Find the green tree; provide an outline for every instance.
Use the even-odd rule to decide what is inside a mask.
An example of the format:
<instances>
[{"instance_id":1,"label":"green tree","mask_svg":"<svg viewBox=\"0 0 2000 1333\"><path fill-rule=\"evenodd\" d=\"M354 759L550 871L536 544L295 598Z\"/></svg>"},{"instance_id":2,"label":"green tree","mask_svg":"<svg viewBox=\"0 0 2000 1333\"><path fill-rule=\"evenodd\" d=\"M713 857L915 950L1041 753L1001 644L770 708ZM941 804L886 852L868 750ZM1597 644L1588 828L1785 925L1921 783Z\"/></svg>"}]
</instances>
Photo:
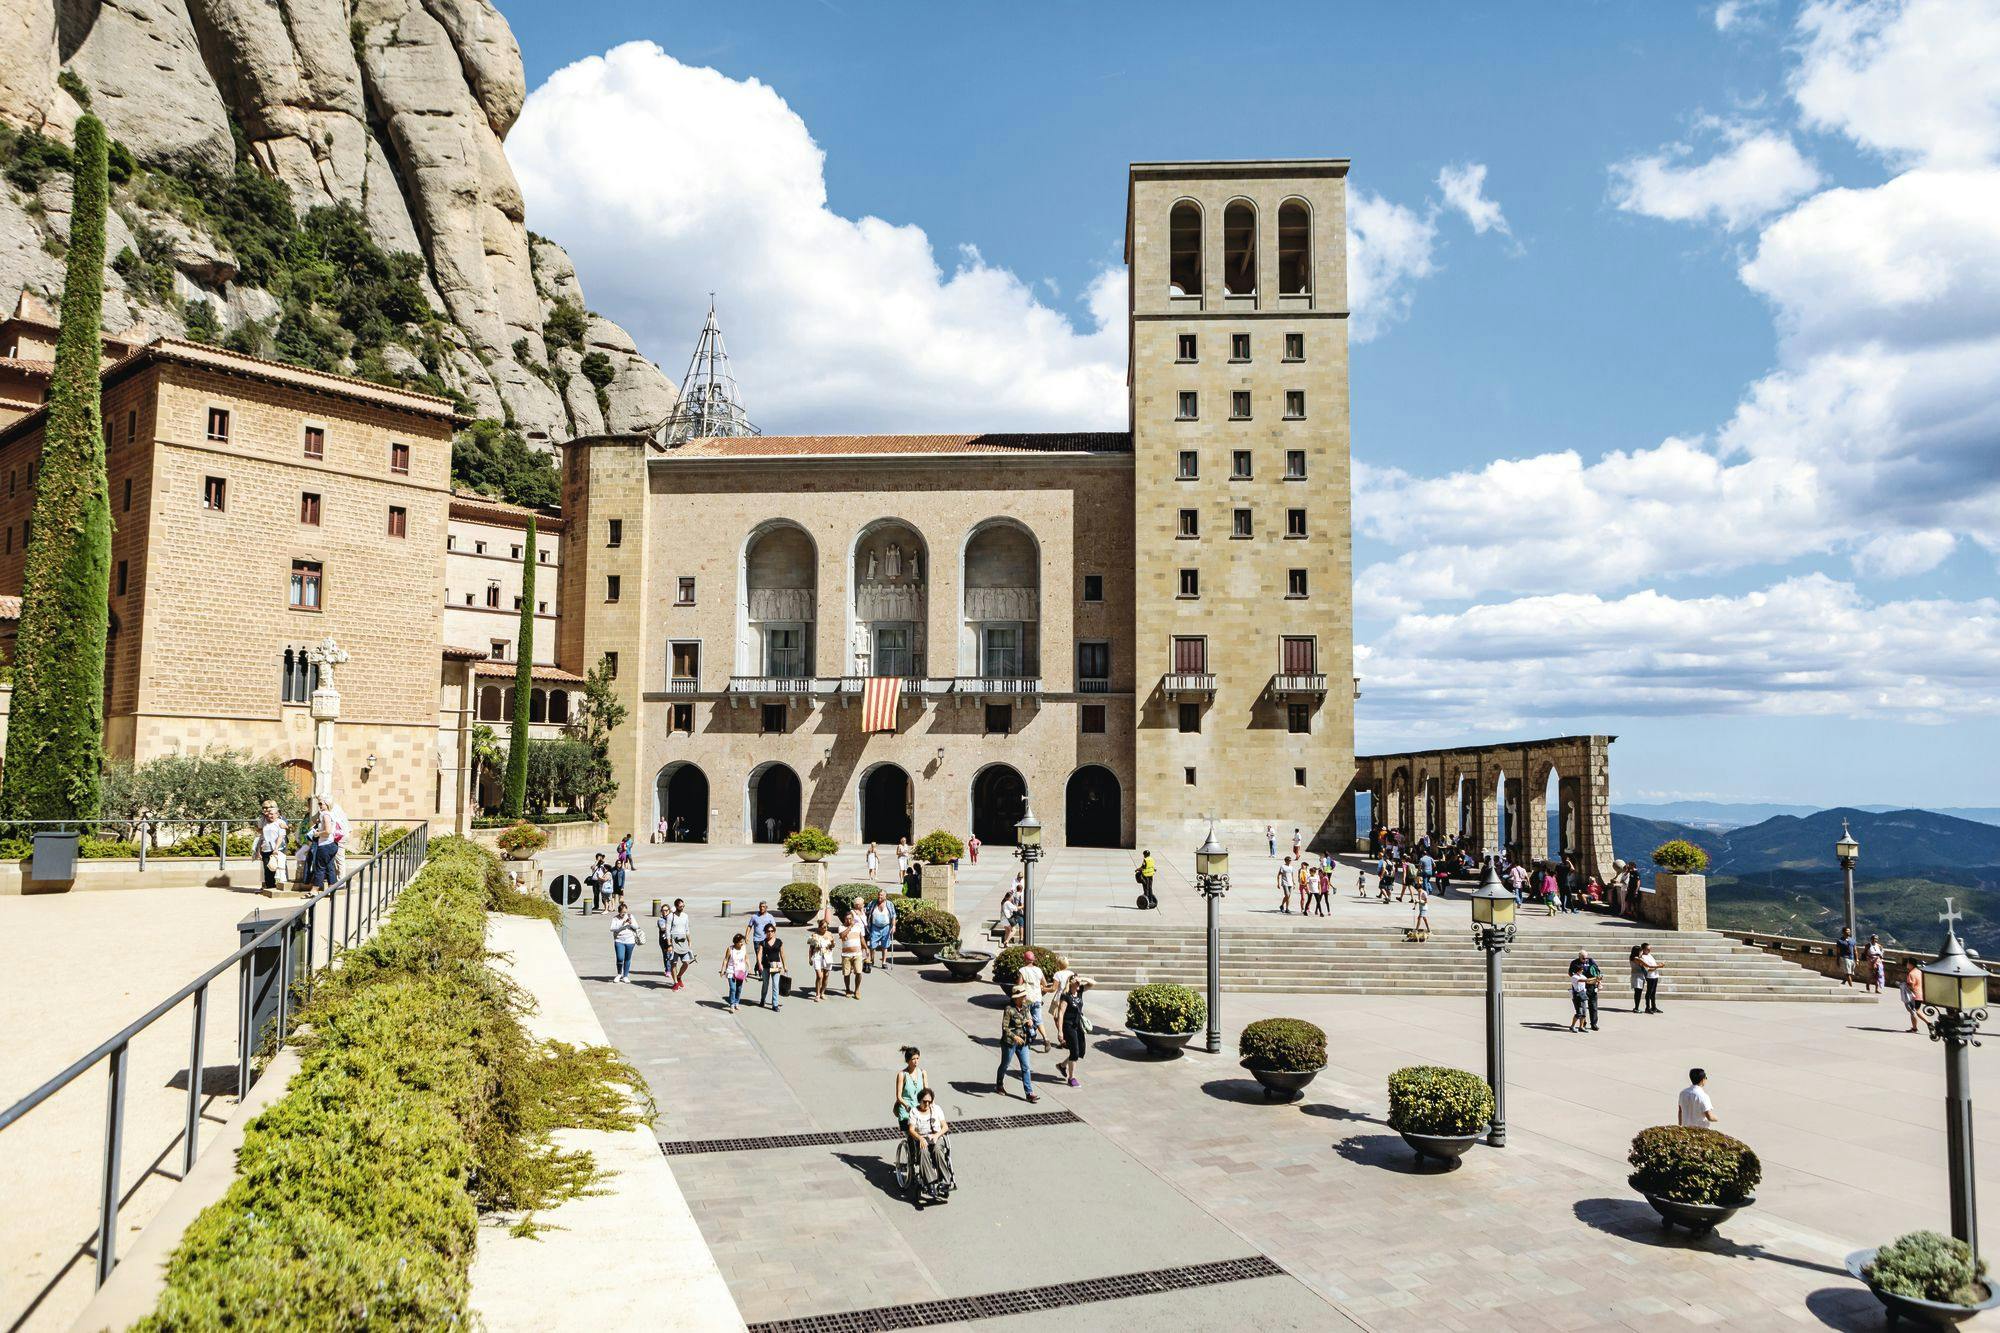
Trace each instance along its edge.
<instances>
[{"instance_id":1,"label":"green tree","mask_svg":"<svg viewBox=\"0 0 2000 1333\"><path fill-rule=\"evenodd\" d=\"M506 763L506 752L500 747L496 734L492 728L483 724L475 724L471 730L471 755L474 766L474 794L484 785L485 777L489 774L497 775L504 774Z\"/></svg>"},{"instance_id":2,"label":"green tree","mask_svg":"<svg viewBox=\"0 0 2000 1333\"><path fill-rule=\"evenodd\" d=\"M23 606L16 647L15 680L0 805L13 818L89 818L98 814L103 753L103 678L107 634L111 527L99 380L108 160L107 136L101 122L87 113L77 121L74 137L75 188L59 334L44 425L41 459L23 575Z\"/></svg>"},{"instance_id":3,"label":"green tree","mask_svg":"<svg viewBox=\"0 0 2000 1333\"><path fill-rule=\"evenodd\" d=\"M481 418L457 435L452 450L452 485L495 496L506 502L534 508L545 508L561 503L561 480L551 456L528 446L519 431L491 418Z\"/></svg>"},{"instance_id":4,"label":"green tree","mask_svg":"<svg viewBox=\"0 0 2000 1333\"><path fill-rule=\"evenodd\" d=\"M590 767L577 794L579 805L594 817L600 816L618 789L608 751L610 734L626 719L628 709L618 697L608 659L601 658L586 676L582 695L567 729L570 736L586 745L591 757Z\"/></svg>"},{"instance_id":5,"label":"green tree","mask_svg":"<svg viewBox=\"0 0 2000 1333\"><path fill-rule=\"evenodd\" d=\"M537 534L535 518L529 516L523 550L523 567L519 626L517 638L517 658L503 814L518 819L523 813L527 795L529 763L529 734L534 644L535 580L537 557Z\"/></svg>"}]
</instances>

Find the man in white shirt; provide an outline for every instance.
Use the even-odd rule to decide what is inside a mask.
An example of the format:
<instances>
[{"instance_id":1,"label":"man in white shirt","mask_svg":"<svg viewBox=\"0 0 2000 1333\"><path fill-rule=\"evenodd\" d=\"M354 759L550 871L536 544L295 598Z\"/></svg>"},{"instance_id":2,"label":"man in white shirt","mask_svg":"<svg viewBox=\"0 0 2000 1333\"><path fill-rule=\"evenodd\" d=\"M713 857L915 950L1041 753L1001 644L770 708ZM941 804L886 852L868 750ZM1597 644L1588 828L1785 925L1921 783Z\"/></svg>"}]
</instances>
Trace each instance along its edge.
<instances>
[{"instance_id":1,"label":"man in white shirt","mask_svg":"<svg viewBox=\"0 0 2000 1333\"><path fill-rule=\"evenodd\" d=\"M1026 989L1031 1017L1031 1025L1039 1043L1040 1050L1046 1054L1049 1047L1049 1039L1043 1027L1042 997L1045 974L1036 961L1036 954L1031 950L1024 953L1022 966L1018 969L1018 985Z\"/></svg>"},{"instance_id":2,"label":"man in white shirt","mask_svg":"<svg viewBox=\"0 0 2000 1333\"><path fill-rule=\"evenodd\" d=\"M1695 1068L1689 1071L1690 1085L1678 1095L1678 1124L1682 1127L1710 1128L1719 1119L1714 1111L1712 1100L1705 1087L1707 1077L1705 1069Z\"/></svg>"}]
</instances>

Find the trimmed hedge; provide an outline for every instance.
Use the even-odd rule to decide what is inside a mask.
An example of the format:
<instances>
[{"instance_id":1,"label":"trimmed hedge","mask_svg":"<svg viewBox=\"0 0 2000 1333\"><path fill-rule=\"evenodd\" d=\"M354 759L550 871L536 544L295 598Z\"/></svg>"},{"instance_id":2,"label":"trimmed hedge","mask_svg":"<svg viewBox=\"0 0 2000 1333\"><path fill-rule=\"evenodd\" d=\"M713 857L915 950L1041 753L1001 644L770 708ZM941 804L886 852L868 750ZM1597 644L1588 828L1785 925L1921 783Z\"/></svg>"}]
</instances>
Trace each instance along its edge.
<instances>
[{"instance_id":1,"label":"trimmed hedge","mask_svg":"<svg viewBox=\"0 0 2000 1333\"><path fill-rule=\"evenodd\" d=\"M1326 1063L1325 1033L1321 1028L1307 1021L1289 1018L1272 1018L1257 1021L1245 1026L1239 1040L1239 1054L1251 1068L1272 1071L1299 1072L1323 1068Z\"/></svg>"},{"instance_id":2,"label":"trimmed hedge","mask_svg":"<svg viewBox=\"0 0 2000 1333\"><path fill-rule=\"evenodd\" d=\"M840 847L840 843L823 829L813 826L806 826L786 836L783 846L787 854L809 861L823 860L836 854Z\"/></svg>"},{"instance_id":3,"label":"trimmed hedge","mask_svg":"<svg viewBox=\"0 0 2000 1333\"><path fill-rule=\"evenodd\" d=\"M1390 1126L1400 1132L1427 1135L1451 1136L1476 1133L1490 1124L1496 1104L1491 1090L1483 1078L1468 1071L1436 1066L1412 1066L1393 1071L1388 1080Z\"/></svg>"},{"instance_id":4,"label":"trimmed hedge","mask_svg":"<svg viewBox=\"0 0 2000 1333\"><path fill-rule=\"evenodd\" d=\"M935 865L947 864L962 857L965 844L955 835L942 829L932 831L916 842L912 850L917 861Z\"/></svg>"},{"instance_id":5,"label":"trimmed hedge","mask_svg":"<svg viewBox=\"0 0 2000 1333\"><path fill-rule=\"evenodd\" d=\"M1633 1139L1627 1162L1636 1169L1628 1182L1639 1192L1682 1203L1731 1206L1750 1200L1761 1177L1761 1164L1755 1152L1741 1141L1713 1129L1701 1127L1659 1126L1643 1130Z\"/></svg>"},{"instance_id":6,"label":"trimmed hedge","mask_svg":"<svg viewBox=\"0 0 2000 1333\"><path fill-rule=\"evenodd\" d=\"M900 904L893 932L896 942L906 945L954 945L960 940L962 926L956 915L940 907L917 900Z\"/></svg>"},{"instance_id":7,"label":"trimmed hedge","mask_svg":"<svg viewBox=\"0 0 2000 1333\"><path fill-rule=\"evenodd\" d=\"M1154 983L1135 988L1128 994L1126 1024L1131 1030L1158 1033L1179 1033L1199 1031L1207 1021L1207 1008L1204 996L1190 987L1169 983Z\"/></svg>"},{"instance_id":8,"label":"trimmed hedge","mask_svg":"<svg viewBox=\"0 0 2000 1333\"><path fill-rule=\"evenodd\" d=\"M1988 1297L1987 1266L1983 1259L1975 1259L1969 1247L1959 1240L1926 1230L1910 1233L1879 1249L1874 1259L1863 1268L1863 1279L1891 1294L1916 1299L1960 1305L1975 1305Z\"/></svg>"},{"instance_id":9,"label":"trimmed hedge","mask_svg":"<svg viewBox=\"0 0 2000 1333\"><path fill-rule=\"evenodd\" d=\"M837 885L830 891L828 899L837 914L843 917L855 904L865 906L873 902L877 892L889 886L877 884L851 882ZM904 904L904 896L892 890L887 899L901 911Z\"/></svg>"},{"instance_id":10,"label":"trimmed hedge","mask_svg":"<svg viewBox=\"0 0 2000 1333\"><path fill-rule=\"evenodd\" d=\"M780 912L809 912L818 910L822 901L822 894L818 884L807 881L796 881L785 885L780 889L777 901Z\"/></svg>"},{"instance_id":11,"label":"trimmed hedge","mask_svg":"<svg viewBox=\"0 0 2000 1333\"><path fill-rule=\"evenodd\" d=\"M1028 947L1016 944L1003 950L994 959L991 979L997 984L1010 989L1018 983L1020 969L1024 964ZM1036 963L1046 977L1053 977L1054 973L1068 966L1066 958L1061 954L1045 946L1035 946Z\"/></svg>"},{"instance_id":12,"label":"trimmed hedge","mask_svg":"<svg viewBox=\"0 0 2000 1333\"><path fill-rule=\"evenodd\" d=\"M519 1022L529 1000L487 963L484 915L500 872L497 857L462 838L441 838L378 934L323 973L300 1019L302 1066L283 1096L247 1127L232 1186L191 1224L168 1263L164 1292L141 1330L238 1330L429 1329L467 1326L468 1275L479 1210L541 1208L584 1190L596 1171L588 1154L554 1149L548 1135L559 1127L623 1128L640 1122L643 1082L613 1051L533 1041Z\"/></svg>"},{"instance_id":13,"label":"trimmed hedge","mask_svg":"<svg viewBox=\"0 0 2000 1333\"><path fill-rule=\"evenodd\" d=\"M1674 839L1663 843L1654 849L1650 857L1656 866L1671 873L1700 873L1708 867L1710 858L1706 851L1694 843L1680 839Z\"/></svg>"}]
</instances>

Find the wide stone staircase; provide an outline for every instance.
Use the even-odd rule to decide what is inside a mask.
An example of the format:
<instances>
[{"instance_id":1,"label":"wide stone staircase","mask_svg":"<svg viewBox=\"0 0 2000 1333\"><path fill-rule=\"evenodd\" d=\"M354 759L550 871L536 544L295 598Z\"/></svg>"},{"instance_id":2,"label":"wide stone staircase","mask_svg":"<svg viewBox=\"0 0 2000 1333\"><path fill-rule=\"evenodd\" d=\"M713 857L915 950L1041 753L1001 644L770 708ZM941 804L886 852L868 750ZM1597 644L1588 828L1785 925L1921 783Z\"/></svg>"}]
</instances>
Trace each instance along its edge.
<instances>
[{"instance_id":1,"label":"wide stone staircase","mask_svg":"<svg viewBox=\"0 0 2000 1333\"><path fill-rule=\"evenodd\" d=\"M1711 932L1638 932L1600 928L1543 927L1530 919L1505 958L1505 988L1510 996L1566 998L1568 967L1580 947L1589 949L1604 973L1600 1002L1606 1006L1630 1005L1628 950L1643 937L1662 963L1661 1004L1685 1000L1793 1000L1875 1002L1860 985L1850 989L1805 968ZM1333 925L1316 920L1294 927L1225 927L1222 938L1222 986L1236 992L1483 995L1485 959L1465 926L1435 931L1424 944L1404 940L1401 930L1379 925ZM1199 930L1037 922L1036 944L1054 949L1102 986L1124 989L1156 981L1205 986L1206 936Z\"/></svg>"}]
</instances>

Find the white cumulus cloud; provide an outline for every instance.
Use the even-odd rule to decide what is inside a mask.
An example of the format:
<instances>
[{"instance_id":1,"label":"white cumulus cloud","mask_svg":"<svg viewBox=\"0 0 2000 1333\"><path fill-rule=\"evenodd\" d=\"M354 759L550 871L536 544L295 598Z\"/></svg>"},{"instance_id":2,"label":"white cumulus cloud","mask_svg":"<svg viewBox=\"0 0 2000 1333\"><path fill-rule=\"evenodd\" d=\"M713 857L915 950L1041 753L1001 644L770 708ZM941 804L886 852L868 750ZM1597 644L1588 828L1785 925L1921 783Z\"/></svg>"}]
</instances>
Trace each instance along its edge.
<instances>
[{"instance_id":1,"label":"white cumulus cloud","mask_svg":"<svg viewBox=\"0 0 2000 1333\"><path fill-rule=\"evenodd\" d=\"M1352 310L1350 336L1358 343L1376 338L1407 313L1413 297L1412 284L1434 273L1435 219L1429 212L1419 212L1366 191L1355 190L1348 200L1349 297Z\"/></svg>"},{"instance_id":2,"label":"white cumulus cloud","mask_svg":"<svg viewBox=\"0 0 2000 1333\"><path fill-rule=\"evenodd\" d=\"M1632 158L1612 166L1612 202L1622 210L1671 221L1713 221L1733 230L1744 228L1814 191L1822 181L1818 169L1801 154L1788 136L1766 130L1735 127L1726 132L1727 146L1706 160L1693 161L1694 147L1683 142L1657 154Z\"/></svg>"},{"instance_id":3,"label":"white cumulus cloud","mask_svg":"<svg viewBox=\"0 0 2000 1333\"><path fill-rule=\"evenodd\" d=\"M2000 10L1990 0L1812 0L1799 14L1800 57L1789 88L1808 126L1841 133L1893 161L1945 165L1991 162L2000 151Z\"/></svg>"},{"instance_id":4,"label":"white cumulus cloud","mask_svg":"<svg viewBox=\"0 0 2000 1333\"><path fill-rule=\"evenodd\" d=\"M1512 236L1500 204L1485 195L1485 182L1489 168L1483 163L1464 163L1441 168L1436 182L1446 207L1462 215L1477 234L1483 235L1490 230Z\"/></svg>"},{"instance_id":5,"label":"white cumulus cloud","mask_svg":"<svg viewBox=\"0 0 2000 1333\"><path fill-rule=\"evenodd\" d=\"M1957 544L1957 536L1948 530L1930 529L1909 533L1887 533L1870 540L1857 550L1851 560L1857 572L1867 577L1890 579L1911 577L1934 569L1951 555Z\"/></svg>"}]
</instances>

